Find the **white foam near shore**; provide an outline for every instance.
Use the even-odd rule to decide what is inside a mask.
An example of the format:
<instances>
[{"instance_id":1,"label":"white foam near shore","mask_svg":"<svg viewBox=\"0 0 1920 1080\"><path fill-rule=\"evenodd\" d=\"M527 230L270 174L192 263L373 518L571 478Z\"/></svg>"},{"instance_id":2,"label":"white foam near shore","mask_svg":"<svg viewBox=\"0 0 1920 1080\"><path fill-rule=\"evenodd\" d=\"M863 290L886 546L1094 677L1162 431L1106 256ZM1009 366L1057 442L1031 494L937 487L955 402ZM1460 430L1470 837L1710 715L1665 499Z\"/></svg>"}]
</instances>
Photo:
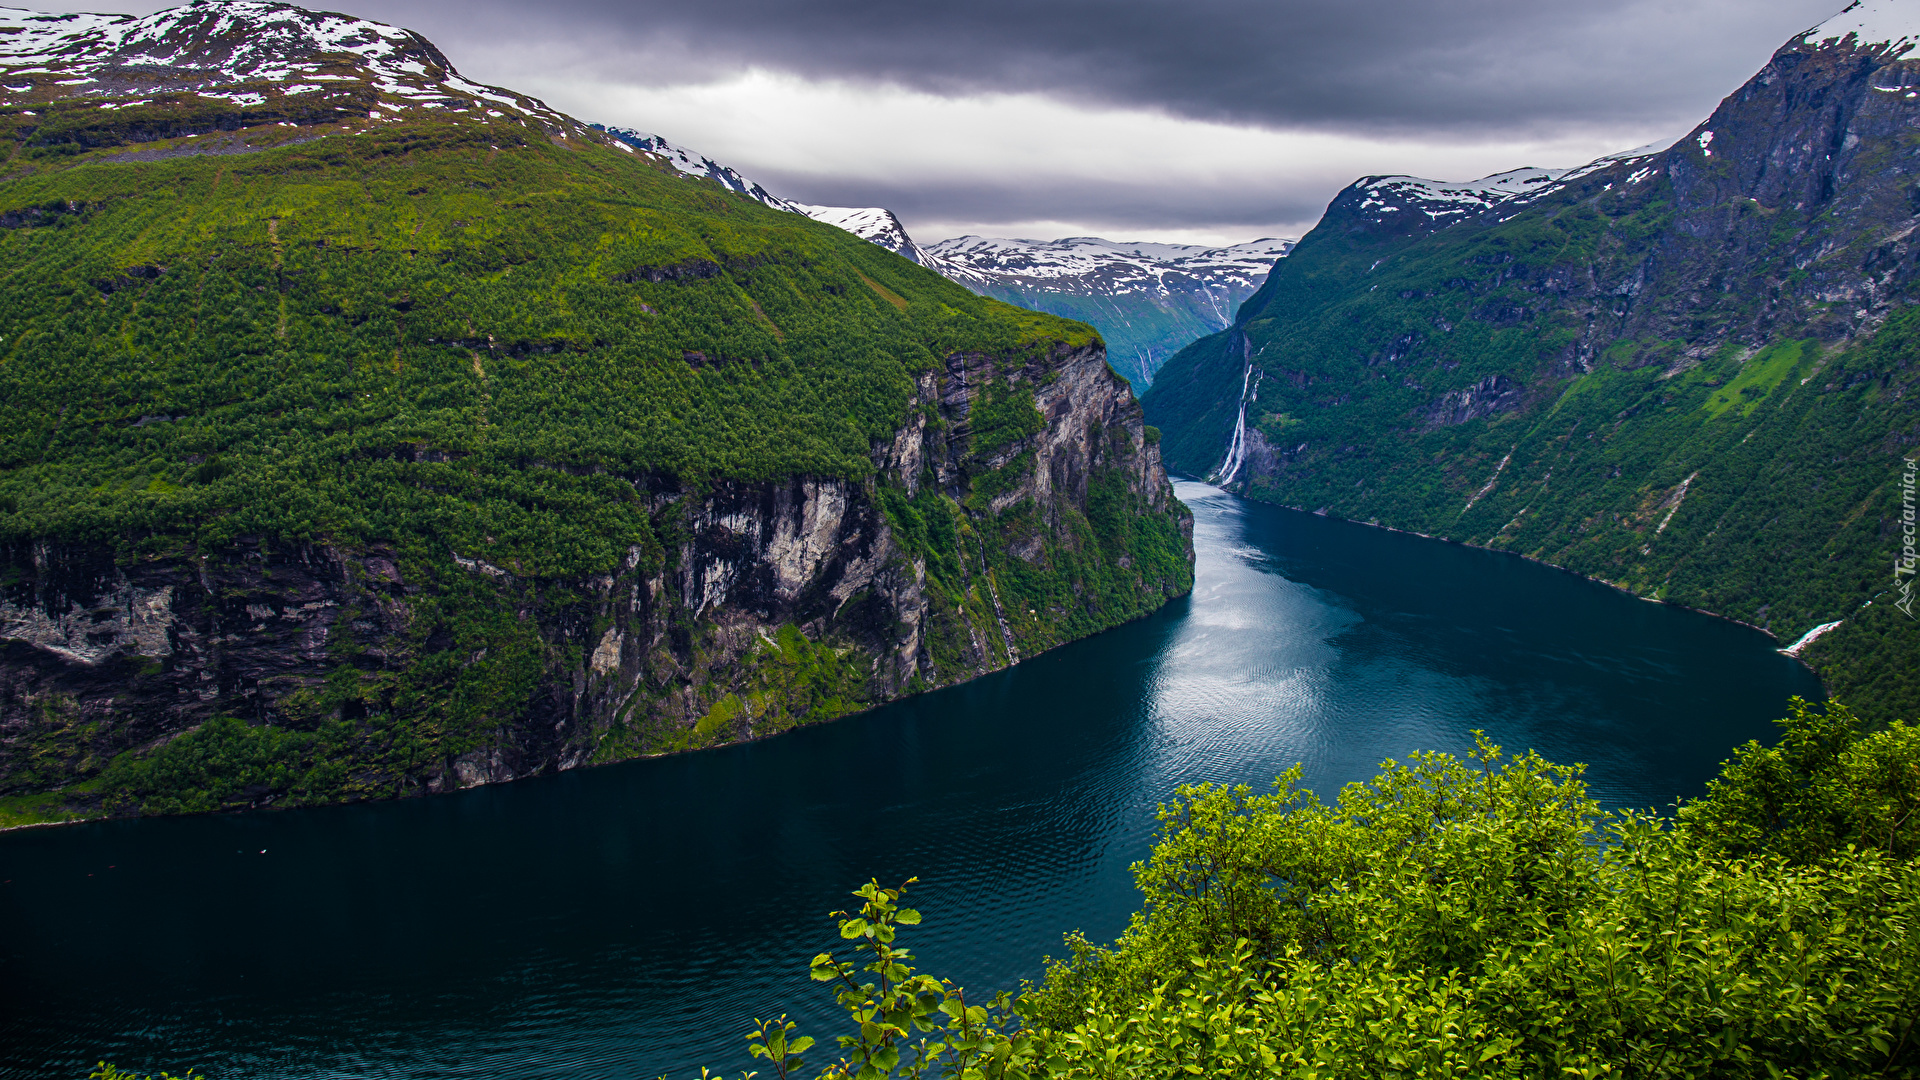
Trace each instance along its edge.
<instances>
[{"instance_id":1,"label":"white foam near shore","mask_svg":"<svg viewBox=\"0 0 1920 1080\"><path fill-rule=\"evenodd\" d=\"M1840 626L1844 620L1822 624L1813 628L1808 631L1792 644L1777 651L1789 656L1799 658L1803 650L1809 646L1820 637Z\"/></svg>"}]
</instances>

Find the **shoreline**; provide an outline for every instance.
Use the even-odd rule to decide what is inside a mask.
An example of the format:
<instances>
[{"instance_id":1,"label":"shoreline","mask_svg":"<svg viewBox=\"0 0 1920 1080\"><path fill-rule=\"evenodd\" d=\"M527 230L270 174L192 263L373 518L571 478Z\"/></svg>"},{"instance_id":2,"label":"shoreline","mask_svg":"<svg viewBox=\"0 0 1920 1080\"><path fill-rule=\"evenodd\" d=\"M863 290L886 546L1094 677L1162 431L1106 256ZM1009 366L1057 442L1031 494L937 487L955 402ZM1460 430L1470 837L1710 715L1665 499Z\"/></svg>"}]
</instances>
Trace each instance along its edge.
<instances>
[{"instance_id":1,"label":"shoreline","mask_svg":"<svg viewBox=\"0 0 1920 1080\"><path fill-rule=\"evenodd\" d=\"M580 764L574 767L491 781L445 791L419 791L390 797L339 802L320 802L289 805L243 806L182 813L117 815L105 813L56 821L38 821L0 826L0 834L41 827L57 827L116 820L129 821L168 817L194 817L227 814L259 813L393 802L455 794L476 789L561 775L582 769L612 767L635 762L651 761L728 749L762 742L814 727L856 717L911 699L959 687L1011 670L1020 664L1082 641L1087 641L1159 614L1169 605L1193 594L1191 585L1184 591L1166 597L1159 606L1084 636L1063 641L999 667L990 668L957 682L927 687L874 703L868 707L812 723L800 724L764 735L692 748L644 753L608 762Z\"/></svg>"},{"instance_id":2,"label":"shoreline","mask_svg":"<svg viewBox=\"0 0 1920 1080\"><path fill-rule=\"evenodd\" d=\"M1310 509L1300 506L1254 499L1242 493L1212 485L1197 478L1182 476L1189 482L1204 484L1244 502L1290 510L1370 528L1374 528L1524 560L1588 581L1600 584L1637 599L1698 613L1749 628L1765 635L1777 644L1782 640L1771 630L1728 615L1657 597L1640 594L1615 582L1588 574L1526 554L1382 524L1378 522L1349 518L1329 512L1326 508ZM1796 652L1788 652L1786 648L1776 647L1776 651L1793 658L1818 677L1819 673ZM1830 630L1837 623L1826 626Z\"/></svg>"}]
</instances>

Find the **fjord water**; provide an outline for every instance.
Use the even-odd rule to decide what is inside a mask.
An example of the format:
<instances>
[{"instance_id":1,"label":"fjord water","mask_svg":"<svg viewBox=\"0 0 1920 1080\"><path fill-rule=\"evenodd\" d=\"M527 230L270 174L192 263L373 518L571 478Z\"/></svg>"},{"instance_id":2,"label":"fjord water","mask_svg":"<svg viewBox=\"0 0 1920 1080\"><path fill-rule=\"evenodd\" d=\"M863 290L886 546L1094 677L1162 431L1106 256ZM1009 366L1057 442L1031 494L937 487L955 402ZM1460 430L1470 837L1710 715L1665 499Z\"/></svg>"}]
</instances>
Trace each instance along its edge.
<instances>
[{"instance_id":1,"label":"fjord water","mask_svg":"<svg viewBox=\"0 0 1920 1080\"><path fill-rule=\"evenodd\" d=\"M1018 985L1071 928L1111 939L1138 902L1127 869L1151 844L1155 805L1189 782L1265 782L1298 760L1322 797L1415 750L1465 751L1476 727L1509 748L1587 764L1593 792L1608 806L1656 807L1698 792L1735 744L1770 734L1790 695L1818 696L1818 681L1757 630L1652 603L1516 558L1240 501L1189 482L1179 492L1196 513L1197 588L1156 615L966 685L758 743L402 802L26 830L0 836L0 1076L81 1077L101 1058L143 1071L197 1067L208 1077L686 1077L704 1063L736 1073L750 1067L741 1035L751 1018L789 1012L824 1036L823 995L805 977L807 959L838 942L826 917L861 880L922 878L911 896L928 921L908 938L927 968L980 991Z\"/></svg>"}]
</instances>

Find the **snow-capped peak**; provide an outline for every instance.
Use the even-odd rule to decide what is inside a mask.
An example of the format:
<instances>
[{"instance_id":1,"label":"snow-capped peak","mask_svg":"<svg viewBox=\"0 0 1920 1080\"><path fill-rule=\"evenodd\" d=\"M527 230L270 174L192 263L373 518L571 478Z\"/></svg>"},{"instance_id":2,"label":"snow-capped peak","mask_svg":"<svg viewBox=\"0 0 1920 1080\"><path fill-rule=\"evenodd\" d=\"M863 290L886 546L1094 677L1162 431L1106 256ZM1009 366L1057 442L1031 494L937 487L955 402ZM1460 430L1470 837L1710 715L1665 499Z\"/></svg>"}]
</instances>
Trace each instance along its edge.
<instances>
[{"instance_id":1,"label":"snow-capped peak","mask_svg":"<svg viewBox=\"0 0 1920 1080\"><path fill-rule=\"evenodd\" d=\"M1413 208L1434 220L1473 214L1499 203L1515 199L1527 200L1553 188L1558 180L1572 171L1523 167L1471 181L1442 181L1409 176L1381 176L1364 178L1358 185L1363 194L1360 210L1390 213Z\"/></svg>"},{"instance_id":2,"label":"snow-capped peak","mask_svg":"<svg viewBox=\"0 0 1920 1080\"><path fill-rule=\"evenodd\" d=\"M1236 287L1256 287L1273 265L1293 247L1294 240L1268 238L1222 248L1145 242L1117 242L1095 237L1074 237L1047 241L969 236L947 239L923 247L927 265L968 286L1019 284L1078 294L1115 296L1136 292L1164 293L1191 290L1197 280L1230 282Z\"/></svg>"},{"instance_id":3,"label":"snow-capped peak","mask_svg":"<svg viewBox=\"0 0 1920 1080\"><path fill-rule=\"evenodd\" d=\"M1851 35L1857 47L1881 45L1900 52L1920 44L1920 7L1908 0L1856 0L1841 12L1804 34L1800 40L1809 45L1842 44Z\"/></svg>"},{"instance_id":4,"label":"snow-capped peak","mask_svg":"<svg viewBox=\"0 0 1920 1080\"><path fill-rule=\"evenodd\" d=\"M272 96L352 94L371 119L418 108L527 117L556 133L582 134L581 125L533 98L465 80L438 49L413 31L336 13L311 11L274 0L198 0L145 16L44 13L15 8L0 9L0 102L20 104L63 98L122 98L188 92L254 107Z\"/></svg>"}]
</instances>

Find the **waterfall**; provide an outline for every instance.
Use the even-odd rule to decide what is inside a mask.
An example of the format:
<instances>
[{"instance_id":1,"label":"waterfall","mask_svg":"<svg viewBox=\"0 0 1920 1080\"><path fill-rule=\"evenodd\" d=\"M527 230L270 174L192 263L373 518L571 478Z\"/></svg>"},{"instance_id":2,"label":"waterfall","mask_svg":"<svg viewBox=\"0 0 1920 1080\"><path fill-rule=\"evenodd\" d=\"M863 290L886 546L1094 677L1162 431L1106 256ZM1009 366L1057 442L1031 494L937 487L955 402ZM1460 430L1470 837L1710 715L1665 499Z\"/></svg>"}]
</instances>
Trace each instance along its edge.
<instances>
[{"instance_id":1,"label":"waterfall","mask_svg":"<svg viewBox=\"0 0 1920 1080\"><path fill-rule=\"evenodd\" d=\"M989 597L992 603L1007 654L1009 665L1017 664L1021 658L1011 639L1010 629L1004 617L1004 612L991 573L991 569L987 562L985 546L983 542L980 551L982 562L982 578L986 584Z\"/></svg>"},{"instance_id":2,"label":"waterfall","mask_svg":"<svg viewBox=\"0 0 1920 1080\"><path fill-rule=\"evenodd\" d=\"M1223 485L1231 482L1244 462L1246 415L1250 396L1257 399L1257 383L1252 382L1253 370L1252 356L1249 350L1249 343L1241 336L1243 351L1248 353L1243 378L1243 385L1236 424L1223 462L1207 480L1212 483Z\"/></svg>"}]
</instances>

